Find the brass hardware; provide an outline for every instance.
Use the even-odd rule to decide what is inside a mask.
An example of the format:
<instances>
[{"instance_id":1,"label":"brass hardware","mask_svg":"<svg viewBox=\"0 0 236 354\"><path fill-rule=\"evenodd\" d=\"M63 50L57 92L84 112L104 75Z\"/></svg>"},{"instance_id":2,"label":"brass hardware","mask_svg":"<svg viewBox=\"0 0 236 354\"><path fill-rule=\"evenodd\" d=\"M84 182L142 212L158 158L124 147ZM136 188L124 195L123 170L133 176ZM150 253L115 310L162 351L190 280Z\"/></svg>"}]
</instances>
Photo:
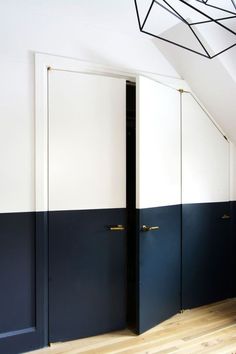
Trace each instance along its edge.
<instances>
[{"instance_id":1,"label":"brass hardware","mask_svg":"<svg viewBox=\"0 0 236 354\"><path fill-rule=\"evenodd\" d=\"M230 219L230 215L224 214L221 218L221 219L226 220Z\"/></svg>"},{"instance_id":2,"label":"brass hardware","mask_svg":"<svg viewBox=\"0 0 236 354\"><path fill-rule=\"evenodd\" d=\"M151 226L143 225L141 228L141 230L145 232L148 231L152 231L159 230L159 226Z\"/></svg>"},{"instance_id":3,"label":"brass hardware","mask_svg":"<svg viewBox=\"0 0 236 354\"><path fill-rule=\"evenodd\" d=\"M180 89L177 90L181 93L184 93L184 90L180 88Z\"/></svg>"},{"instance_id":4,"label":"brass hardware","mask_svg":"<svg viewBox=\"0 0 236 354\"><path fill-rule=\"evenodd\" d=\"M126 228L122 225L112 225L110 226L109 224L108 229L111 231L124 231L125 229Z\"/></svg>"}]
</instances>

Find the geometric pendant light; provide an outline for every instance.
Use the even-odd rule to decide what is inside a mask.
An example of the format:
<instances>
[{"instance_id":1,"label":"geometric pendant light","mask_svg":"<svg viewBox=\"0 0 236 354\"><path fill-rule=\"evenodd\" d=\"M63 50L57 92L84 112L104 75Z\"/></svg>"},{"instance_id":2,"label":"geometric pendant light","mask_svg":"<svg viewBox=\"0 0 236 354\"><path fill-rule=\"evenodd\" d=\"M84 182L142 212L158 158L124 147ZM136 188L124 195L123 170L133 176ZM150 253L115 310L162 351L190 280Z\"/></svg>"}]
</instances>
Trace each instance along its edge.
<instances>
[{"instance_id":1,"label":"geometric pendant light","mask_svg":"<svg viewBox=\"0 0 236 354\"><path fill-rule=\"evenodd\" d=\"M230 49L236 45L236 3L232 0L134 0L139 27L140 31L146 34L175 45L200 55L211 59L224 52Z\"/></svg>"}]
</instances>

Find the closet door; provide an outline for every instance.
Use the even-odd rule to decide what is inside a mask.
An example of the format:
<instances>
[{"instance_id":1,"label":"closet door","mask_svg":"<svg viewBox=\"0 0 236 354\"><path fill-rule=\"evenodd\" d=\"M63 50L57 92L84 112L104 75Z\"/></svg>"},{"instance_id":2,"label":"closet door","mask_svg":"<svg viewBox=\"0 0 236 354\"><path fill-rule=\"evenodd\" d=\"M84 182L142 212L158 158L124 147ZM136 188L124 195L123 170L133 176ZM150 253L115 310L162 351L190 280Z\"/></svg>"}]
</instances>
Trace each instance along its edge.
<instances>
[{"instance_id":1,"label":"closet door","mask_svg":"<svg viewBox=\"0 0 236 354\"><path fill-rule=\"evenodd\" d=\"M183 283L182 292L184 309L202 305L224 299L229 296L230 255L229 184L229 143L190 94L185 92L182 96L182 168L182 194L183 206L182 210L183 260Z\"/></svg>"},{"instance_id":2,"label":"closet door","mask_svg":"<svg viewBox=\"0 0 236 354\"><path fill-rule=\"evenodd\" d=\"M181 164L180 157L180 95L178 91L162 85L145 77L140 77L137 86L137 129L136 143L137 157L137 195L138 235L137 260L138 266L137 305L137 332L141 333L180 311L180 289L181 241L181 177L180 168Z\"/></svg>"},{"instance_id":3,"label":"closet door","mask_svg":"<svg viewBox=\"0 0 236 354\"><path fill-rule=\"evenodd\" d=\"M101 76L50 70L49 75L49 261L50 271L49 294L49 328L50 342L60 341L90 336L126 327L126 233L124 229L126 222L126 129L125 80Z\"/></svg>"}]
</instances>

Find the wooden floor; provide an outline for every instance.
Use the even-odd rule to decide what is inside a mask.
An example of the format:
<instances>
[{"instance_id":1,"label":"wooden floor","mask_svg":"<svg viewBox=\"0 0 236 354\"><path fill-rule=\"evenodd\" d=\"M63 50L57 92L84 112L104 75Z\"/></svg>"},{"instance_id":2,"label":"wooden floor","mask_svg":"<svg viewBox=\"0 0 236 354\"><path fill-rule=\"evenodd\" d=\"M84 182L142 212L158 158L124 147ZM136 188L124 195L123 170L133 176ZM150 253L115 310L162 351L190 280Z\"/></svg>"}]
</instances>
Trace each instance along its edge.
<instances>
[{"instance_id":1,"label":"wooden floor","mask_svg":"<svg viewBox=\"0 0 236 354\"><path fill-rule=\"evenodd\" d=\"M53 344L50 348L34 351L33 354L75 354L79 353L94 354L120 353L125 354L168 354L176 353L179 354L196 354L206 353L219 354L236 354L236 299L229 300L190 310L184 312L175 316L142 335L136 336L127 330L69 342Z\"/></svg>"}]
</instances>

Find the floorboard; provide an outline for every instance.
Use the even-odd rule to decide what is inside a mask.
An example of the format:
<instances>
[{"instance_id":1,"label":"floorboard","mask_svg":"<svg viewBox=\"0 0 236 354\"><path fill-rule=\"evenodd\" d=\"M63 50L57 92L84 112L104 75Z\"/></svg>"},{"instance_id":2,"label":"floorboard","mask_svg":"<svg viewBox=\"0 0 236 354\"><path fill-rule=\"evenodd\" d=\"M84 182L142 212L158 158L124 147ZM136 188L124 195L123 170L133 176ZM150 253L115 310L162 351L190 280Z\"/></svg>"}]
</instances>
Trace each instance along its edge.
<instances>
[{"instance_id":1,"label":"floorboard","mask_svg":"<svg viewBox=\"0 0 236 354\"><path fill-rule=\"evenodd\" d=\"M231 299L186 311L173 317L138 337L128 330L114 332L94 337L77 340L69 342L51 344L50 348L46 348L32 352L31 354L112 354L120 353L125 354L201 354L205 353L210 354L236 354L236 299Z\"/></svg>"}]
</instances>

